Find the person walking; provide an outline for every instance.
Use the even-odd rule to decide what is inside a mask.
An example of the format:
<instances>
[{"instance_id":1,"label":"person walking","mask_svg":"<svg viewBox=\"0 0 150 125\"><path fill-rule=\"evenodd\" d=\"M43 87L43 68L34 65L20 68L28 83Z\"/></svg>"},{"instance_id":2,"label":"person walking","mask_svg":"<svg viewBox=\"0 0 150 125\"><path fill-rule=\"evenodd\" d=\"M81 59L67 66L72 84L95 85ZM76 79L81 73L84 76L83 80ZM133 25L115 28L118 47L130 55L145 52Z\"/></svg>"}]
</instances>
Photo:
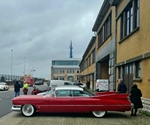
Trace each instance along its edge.
<instances>
[{"instance_id":1,"label":"person walking","mask_svg":"<svg viewBox=\"0 0 150 125\"><path fill-rule=\"evenodd\" d=\"M21 87L18 81L16 81L14 85L14 89L15 95L14 96L16 97L20 95L20 89Z\"/></svg>"},{"instance_id":2,"label":"person walking","mask_svg":"<svg viewBox=\"0 0 150 125\"><path fill-rule=\"evenodd\" d=\"M26 81L23 86L23 91L24 95L27 95L28 91L28 83Z\"/></svg>"},{"instance_id":3,"label":"person walking","mask_svg":"<svg viewBox=\"0 0 150 125\"><path fill-rule=\"evenodd\" d=\"M137 88L139 87L135 84L133 84L133 85L130 92L130 99L133 104L134 104L134 106L131 110L131 116L136 116L137 114L138 108L143 108L143 105L141 100L142 94L141 90Z\"/></svg>"},{"instance_id":4,"label":"person walking","mask_svg":"<svg viewBox=\"0 0 150 125\"><path fill-rule=\"evenodd\" d=\"M125 82L124 84L123 80L119 79L118 82L118 90L117 88L118 93L126 93L127 92L127 88Z\"/></svg>"}]
</instances>

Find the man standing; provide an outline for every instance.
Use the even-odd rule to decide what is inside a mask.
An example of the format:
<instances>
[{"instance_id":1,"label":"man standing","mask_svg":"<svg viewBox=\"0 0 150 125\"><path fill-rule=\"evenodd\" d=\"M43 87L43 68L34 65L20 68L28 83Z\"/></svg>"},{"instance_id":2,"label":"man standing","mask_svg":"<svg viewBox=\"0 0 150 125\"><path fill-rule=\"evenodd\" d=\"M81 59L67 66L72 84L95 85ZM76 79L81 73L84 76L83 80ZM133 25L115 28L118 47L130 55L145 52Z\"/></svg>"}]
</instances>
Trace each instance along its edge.
<instances>
[{"instance_id":1,"label":"man standing","mask_svg":"<svg viewBox=\"0 0 150 125\"><path fill-rule=\"evenodd\" d=\"M21 87L18 81L16 81L14 85L15 98L16 97L20 95L20 89Z\"/></svg>"},{"instance_id":2,"label":"man standing","mask_svg":"<svg viewBox=\"0 0 150 125\"><path fill-rule=\"evenodd\" d=\"M24 95L27 95L28 91L28 83L26 81L23 86L23 91Z\"/></svg>"},{"instance_id":3,"label":"man standing","mask_svg":"<svg viewBox=\"0 0 150 125\"><path fill-rule=\"evenodd\" d=\"M118 93L126 93L127 92L127 88L125 83L120 79L118 81L118 90L117 88Z\"/></svg>"}]
</instances>

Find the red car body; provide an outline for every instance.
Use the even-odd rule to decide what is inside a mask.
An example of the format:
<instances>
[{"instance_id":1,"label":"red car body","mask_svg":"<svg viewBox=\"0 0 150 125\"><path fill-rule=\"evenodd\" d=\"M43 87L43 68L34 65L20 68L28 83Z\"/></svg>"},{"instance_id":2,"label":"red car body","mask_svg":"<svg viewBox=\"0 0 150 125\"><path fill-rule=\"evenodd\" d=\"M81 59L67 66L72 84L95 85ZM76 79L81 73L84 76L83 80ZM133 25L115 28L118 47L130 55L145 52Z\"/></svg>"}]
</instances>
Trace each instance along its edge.
<instances>
[{"instance_id":1,"label":"red car body","mask_svg":"<svg viewBox=\"0 0 150 125\"><path fill-rule=\"evenodd\" d=\"M12 110L18 110L22 112L24 116L29 116L33 115L36 111L41 112L49 113L66 112L81 112L79 113L86 112L93 112L93 114L97 117L103 117L106 113L108 111L130 111L132 105L128 98L129 94L119 94L116 92L98 92L91 96L56 96L58 90L56 89L54 92L54 94L46 95L25 95L16 97L12 99L12 101L13 105ZM68 88L68 86L66 87L70 92L73 90L77 91L76 90L77 88L81 88L78 90L83 91L82 88L78 87L75 87L75 88L72 86L73 89ZM29 109L34 110L34 111L30 113L27 113L23 110L30 110ZM63 88L59 90L63 90L64 87L61 87ZM95 112L96 114L96 115L94 114ZM98 112L98 116L97 114ZM100 114L101 112L101 116Z\"/></svg>"}]
</instances>

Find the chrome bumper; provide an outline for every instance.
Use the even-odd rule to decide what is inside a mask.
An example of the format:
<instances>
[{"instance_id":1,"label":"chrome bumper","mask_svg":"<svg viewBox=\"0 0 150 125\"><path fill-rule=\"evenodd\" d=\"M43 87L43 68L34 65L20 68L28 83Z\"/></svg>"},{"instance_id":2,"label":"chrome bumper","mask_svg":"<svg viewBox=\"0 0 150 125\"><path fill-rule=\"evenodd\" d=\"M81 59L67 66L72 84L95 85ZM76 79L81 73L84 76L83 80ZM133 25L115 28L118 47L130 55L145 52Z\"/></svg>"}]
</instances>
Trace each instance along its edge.
<instances>
[{"instance_id":1,"label":"chrome bumper","mask_svg":"<svg viewBox=\"0 0 150 125\"><path fill-rule=\"evenodd\" d=\"M13 105L11 109L13 111L20 111L21 110L21 106L17 105Z\"/></svg>"}]
</instances>

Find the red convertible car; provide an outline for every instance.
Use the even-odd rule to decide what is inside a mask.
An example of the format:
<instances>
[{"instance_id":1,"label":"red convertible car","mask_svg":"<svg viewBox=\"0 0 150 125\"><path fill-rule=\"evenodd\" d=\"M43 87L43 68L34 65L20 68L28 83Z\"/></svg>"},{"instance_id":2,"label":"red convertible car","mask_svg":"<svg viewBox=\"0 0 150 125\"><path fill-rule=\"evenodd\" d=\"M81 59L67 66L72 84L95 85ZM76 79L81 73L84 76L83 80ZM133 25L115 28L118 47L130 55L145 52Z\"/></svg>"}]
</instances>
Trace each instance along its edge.
<instances>
[{"instance_id":1,"label":"red convertible car","mask_svg":"<svg viewBox=\"0 0 150 125\"><path fill-rule=\"evenodd\" d=\"M37 112L48 113L66 113L66 112L70 113L74 113L76 112L81 113L92 112L95 117L104 117L108 110L109 111L130 111L131 107L133 106L129 100L129 94L119 94L116 92L101 92L93 93L89 91L87 91L82 88L78 86L61 86L57 87L53 90L48 91L46 94L42 95L23 95L13 98L12 101L13 106L12 107L12 111L20 111L23 115L28 117L33 115Z\"/></svg>"}]
</instances>

